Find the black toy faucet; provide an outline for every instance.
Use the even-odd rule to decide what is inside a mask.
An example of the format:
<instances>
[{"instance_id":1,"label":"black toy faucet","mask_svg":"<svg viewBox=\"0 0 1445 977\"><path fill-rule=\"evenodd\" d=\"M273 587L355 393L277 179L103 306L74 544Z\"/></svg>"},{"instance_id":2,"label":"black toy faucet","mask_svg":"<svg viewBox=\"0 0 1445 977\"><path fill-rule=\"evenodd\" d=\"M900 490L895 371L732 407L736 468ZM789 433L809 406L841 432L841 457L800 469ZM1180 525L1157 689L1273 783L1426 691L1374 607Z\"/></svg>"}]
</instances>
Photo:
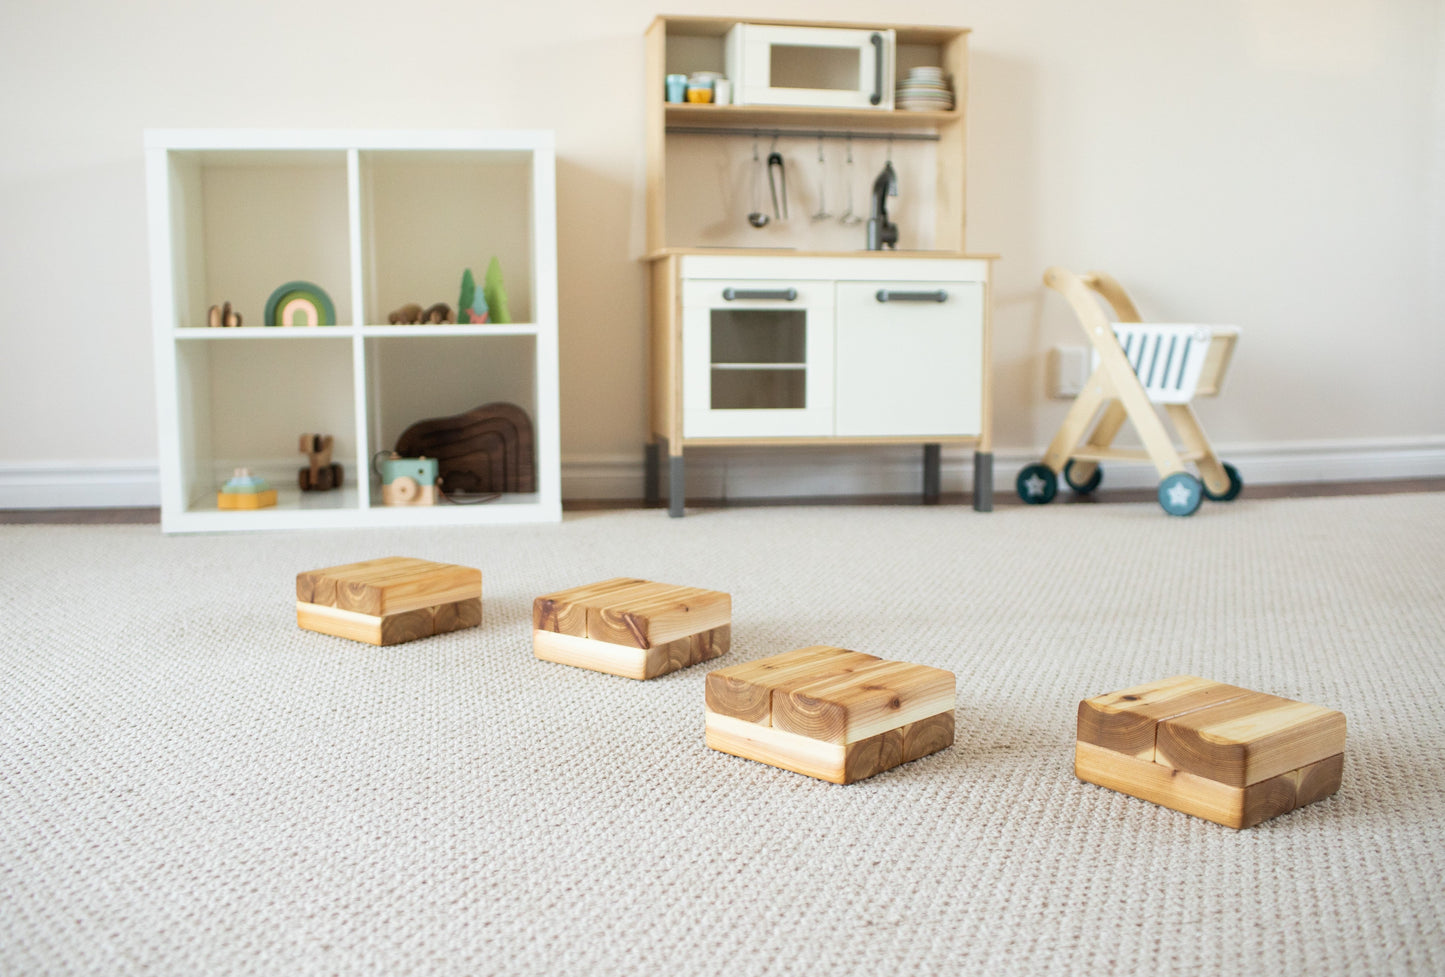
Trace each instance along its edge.
<instances>
[{"instance_id":1,"label":"black toy faucet","mask_svg":"<svg viewBox=\"0 0 1445 977\"><path fill-rule=\"evenodd\" d=\"M867 225L867 249L877 251L885 247L896 248L898 237L898 226L888 221L886 197L898 195L897 175L890 160L874 181L872 192L872 202L871 215Z\"/></svg>"}]
</instances>

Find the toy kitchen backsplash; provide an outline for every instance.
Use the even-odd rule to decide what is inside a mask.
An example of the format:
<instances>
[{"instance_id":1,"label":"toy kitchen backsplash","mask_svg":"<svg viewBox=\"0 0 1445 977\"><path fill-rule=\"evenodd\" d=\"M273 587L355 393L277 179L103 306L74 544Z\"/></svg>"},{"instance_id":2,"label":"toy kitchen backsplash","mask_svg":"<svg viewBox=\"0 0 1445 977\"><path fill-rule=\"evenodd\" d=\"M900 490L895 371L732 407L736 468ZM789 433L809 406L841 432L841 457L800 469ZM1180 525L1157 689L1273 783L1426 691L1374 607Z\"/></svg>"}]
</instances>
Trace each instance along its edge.
<instances>
[{"instance_id":1,"label":"toy kitchen backsplash","mask_svg":"<svg viewBox=\"0 0 1445 977\"><path fill-rule=\"evenodd\" d=\"M745 132L670 136L666 173L667 240L692 242L703 247L787 248L812 251L865 251L868 247L868 222L875 205L875 184L891 160L898 194L884 200L888 221L897 226L897 250L934 250L936 193L940 193L935 144L902 138L832 138L773 136L765 127L758 138ZM774 152L782 158L782 164L768 162Z\"/></svg>"}]
</instances>

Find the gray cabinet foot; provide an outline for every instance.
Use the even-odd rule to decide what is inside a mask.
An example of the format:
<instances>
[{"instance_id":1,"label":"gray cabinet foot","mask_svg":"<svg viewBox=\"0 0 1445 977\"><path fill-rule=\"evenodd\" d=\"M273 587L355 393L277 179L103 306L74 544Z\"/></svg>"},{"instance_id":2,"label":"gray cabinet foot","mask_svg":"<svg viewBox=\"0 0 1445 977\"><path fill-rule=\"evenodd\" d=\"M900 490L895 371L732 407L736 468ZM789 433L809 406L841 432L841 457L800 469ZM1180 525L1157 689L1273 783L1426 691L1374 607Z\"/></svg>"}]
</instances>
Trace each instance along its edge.
<instances>
[{"instance_id":1,"label":"gray cabinet foot","mask_svg":"<svg viewBox=\"0 0 1445 977\"><path fill-rule=\"evenodd\" d=\"M645 448L644 493L644 506L649 507L655 507L660 505L660 446L656 441L648 443Z\"/></svg>"},{"instance_id":2,"label":"gray cabinet foot","mask_svg":"<svg viewBox=\"0 0 1445 977\"><path fill-rule=\"evenodd\" d=\"M674 518L680 518L684 516L685 493L685 476L684 459L681 454L669 455L669 517Z\"/></svg>"},{"instance_id":3,"label":"gray cabinet foot","mask_svg":"<svg viewBox=\"0 0 1445 977\"><path fill-rule=\"evenodd\" d=\"M991 512L993 508L993 454L989 452L974 452L973 508L980 512Z\"/></svg>"},{"instance_id":4,"label":"gray cabinet foot","mask_svg":"<svg viewBox=\"0 0 1445 977\"><path fill-rule=\"evenodd\" d=\"M931 505L939 503L941 480L941 445L936 443L923 444L923 503Z\"/></svg>"}]
</instances>

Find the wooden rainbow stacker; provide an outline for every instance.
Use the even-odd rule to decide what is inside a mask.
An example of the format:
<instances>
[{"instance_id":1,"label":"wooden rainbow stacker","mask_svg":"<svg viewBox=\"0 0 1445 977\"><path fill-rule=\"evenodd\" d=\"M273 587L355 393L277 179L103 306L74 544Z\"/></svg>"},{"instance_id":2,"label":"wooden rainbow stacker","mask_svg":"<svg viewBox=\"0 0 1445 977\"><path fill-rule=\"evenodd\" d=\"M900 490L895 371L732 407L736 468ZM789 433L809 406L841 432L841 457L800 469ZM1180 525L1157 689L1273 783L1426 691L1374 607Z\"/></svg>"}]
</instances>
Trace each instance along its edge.
<instances>
[{"instance_id":1,"label":"wooden rainbow stacker","mask_svg":"<svg viewBox=\"0 0 1445 977\"><path fill-rule=\"evenodd\" d=\"M939 668L883 660L875 656L829 646L815 646L710 672L706 680L706 744L713 749L839 784L851 783L946 748L954 743L955 675Z\"/></svg>"},{"instance_id":2,"label":"wooden rainbow stacker","mask_svg":"<svg viewBox=\"0 0 1445 977\"><path fill-rule=\"evenodd\" d=\"M1341 785L1346 726L1342 712L1191 676L1179 676L1084 700L1079 705L1075 767L1078 778L1233 828L1246 828L1334 794Z\"/></svg>"},{"instance_id":3,"label":"wooden rainbow stacker","mask_svg":"<svg viewBox=\"0 0 1445 977\"><path fill-rule=\"evenodd\" d=\"M536 597L533 610L533 643L536 658L634 679L648 679L722 655L730 646L731 599L728 593L658 583L634 578L617 578Z\"/></svg>"},{"instance_id":4,"label":"wooden rainbow stacker","mask_svg":"<svg viewBox=\"0 0 1445 977\"><path fill-rule=\"evenodd\" d=\"M300 573L296 580L298 625L304 629L381 646L395 644L480 625L482 576L478 569L405 557L389 557Z\"/></svg>"}]
</instances>

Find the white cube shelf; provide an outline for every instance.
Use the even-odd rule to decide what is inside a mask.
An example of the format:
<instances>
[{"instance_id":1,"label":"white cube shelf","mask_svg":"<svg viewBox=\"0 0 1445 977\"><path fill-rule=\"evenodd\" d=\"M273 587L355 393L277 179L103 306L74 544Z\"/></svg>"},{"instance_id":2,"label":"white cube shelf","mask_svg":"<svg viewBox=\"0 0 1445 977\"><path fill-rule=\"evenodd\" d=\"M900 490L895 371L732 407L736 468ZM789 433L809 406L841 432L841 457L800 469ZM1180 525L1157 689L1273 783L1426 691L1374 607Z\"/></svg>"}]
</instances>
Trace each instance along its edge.
<instances>
[{"instance_id":1,"label":"white cube shelf","mask_svg":"<svg viewBox=\"0 0 1445 977\"><path fill-rule=\"evenodd\" d=\"M561 518L554 134L548 131L146 130L146 142L163 531L174 532L554 521ZM416 421L457 414L493 401L513 402L530 414L535 436L537 491L473 505L384 506L370 476L371 460ZM479 289L492 256L502 265L512 324L397 326L387 324L388 312L408 303L456 305L463 268L471 268ZM261 325L266 301L278 286L299 279L325 289L336 311L337 325L281 328ZM301 493L296 476L307 460L296 448L301 433L329 433L345 473L341 491ZM260 510L221 511L215 494L236 467L247 467L278 489L278 505ZM208 308L228 302L244 316L242 328L208 328Z\"/></svg>"}]
</instances>

